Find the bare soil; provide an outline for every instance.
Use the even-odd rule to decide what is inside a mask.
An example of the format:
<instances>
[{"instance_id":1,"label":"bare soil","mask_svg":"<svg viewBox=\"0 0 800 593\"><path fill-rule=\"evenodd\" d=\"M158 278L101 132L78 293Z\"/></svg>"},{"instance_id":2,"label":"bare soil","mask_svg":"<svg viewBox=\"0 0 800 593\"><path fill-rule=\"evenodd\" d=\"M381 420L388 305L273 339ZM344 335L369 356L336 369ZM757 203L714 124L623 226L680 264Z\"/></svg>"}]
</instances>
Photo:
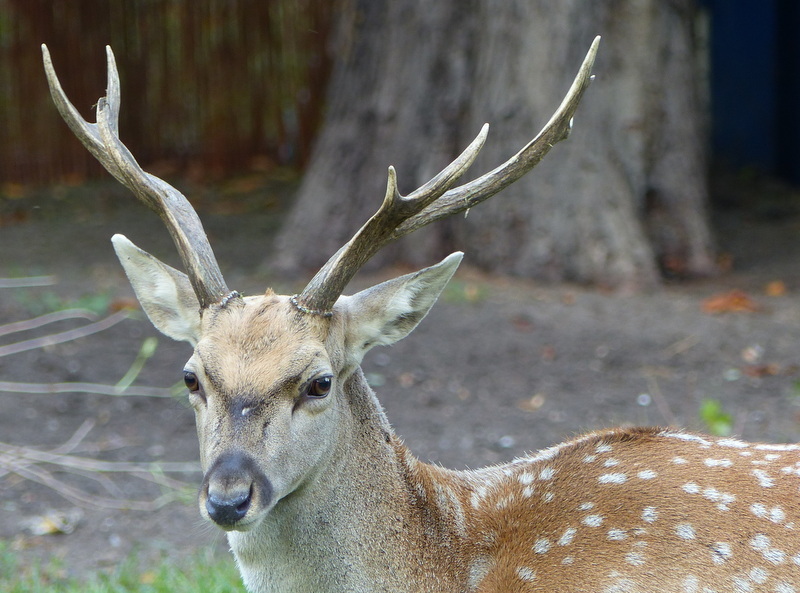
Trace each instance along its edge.
<instances>
[{"instance_id":1,"label":"bare soil","mask_svg":"<svg viewBox=\"0 0 800 593\"><path fill-rule=\"evenodd\" d=\"M769 217L736 210L716 218L722 251L731 255L734 270L715 280L671 285L651 294L620 295L576 286L549 286L479 273L469 268L469 245L465 246L467 264L431 313L413 335L391 348L370 352L364 367L399 434L421 458L457 469L501 462L588 430L617 425L667 424L704 431L697 414L703 399L717 400L733 418L733 432L747 439L790 443L800 440L800 391L797 384L800 361L800 224L794 214ZM165 490L142 478L124 473L97 480L97 475L60 471L54 466L34 466L62 482L54 489L7 469L15 460L0 453L0 538L29 560L62 558L68 572L78 574L113 566L134 550L142 558L181 556L213 546L224 556L225 541L218 530L202 524L191 495L150 510L109 509L63 497L64 483L89 496L131 501L155 501ZM0 324L31 318L56 297L66 307L86 295L107 294L114 304L133 298L107 239L121 231L144 248L174 264L173 248L159 221L116 186L103 184L95 187L63 188L0 206L0 278L54 273L60 283L42 288L0 288ZM0 392L0 442L50 451L69 441L88 419L92 427L74 453L96 459L150 463L198 460L192 412L182 400L81 394L39 395ZM269 283L281 291L295 290L308 276L280 280L269 273L269 239L278 223L281 198L291 186L269 184L239 200L200 195L197 203L229 284L246 293L259 292ZM141 314L98 334L72 342L0 358L0 381L116 383L128 370L145 337L158 335ZM157 354L146 365L136 384L167 387L176 382L191 349L160 336ZM760 306L757 312L710 315L701 309L705 298L734 289L744 290ZM30 521L54 510L80 518L71 534L32 535ZM0 337L0 345L87 323L71 321L36 332ZM767 297L764 286L776 279L785 283L786 294ZM193 485L201 480L197 471L173 476ZM255 207L265 201L277 206L266 212ZM382 279L377 276L359 280L362 285Z\"/></svg>"}]
</instances>

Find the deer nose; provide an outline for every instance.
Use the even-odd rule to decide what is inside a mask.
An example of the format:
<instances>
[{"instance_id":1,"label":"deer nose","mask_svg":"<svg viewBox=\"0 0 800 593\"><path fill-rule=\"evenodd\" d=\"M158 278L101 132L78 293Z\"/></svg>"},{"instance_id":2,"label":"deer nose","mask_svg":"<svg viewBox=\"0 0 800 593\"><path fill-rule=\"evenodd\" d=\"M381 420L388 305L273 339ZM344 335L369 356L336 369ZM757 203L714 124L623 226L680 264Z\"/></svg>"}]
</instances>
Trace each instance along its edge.
<instances>
[{"instance_id":1,"label":"deer nose","mask_svg":"<svg viewBox=\"0 0 800 593\"><path fill-rule=\"evenodd\" d=\"M209 491L205 504L209 517L216 523L221 526L232 526L243 518L246 514L250 507L252 498L252 490L250 488L245 492L233 493L227 493L224 495L219 495Z\"/></svg>"},{"instance_id":2,"label":"deer nose","mask_svg":"<svg viewBox=\"0 0 800 593\"><path fill-rule=\"evenodd\" d=\"M250 510L266 507L269 503L272 495L272 488L267 478L260 470L252 458L245 453L223 453L207 471L201 493L201 501L210 519L224 529L235 529L237 524L244 519Z\"/></svg>"}]
</instances>

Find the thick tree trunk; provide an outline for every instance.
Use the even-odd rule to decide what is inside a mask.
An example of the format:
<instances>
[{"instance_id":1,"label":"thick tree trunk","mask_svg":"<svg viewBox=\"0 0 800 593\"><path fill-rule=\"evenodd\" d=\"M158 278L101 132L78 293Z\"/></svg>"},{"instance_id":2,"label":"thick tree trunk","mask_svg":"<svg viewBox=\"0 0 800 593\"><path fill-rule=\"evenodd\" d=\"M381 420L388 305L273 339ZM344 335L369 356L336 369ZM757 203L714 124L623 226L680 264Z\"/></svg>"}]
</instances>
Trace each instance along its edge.
<instances>
[{"instance_id":1,"label":"thick tree trunk","mask_svg":"<svg viewBox=\"0 0 800 593\"><path fill-rule=\"evenodd\" d=\"M712 272L711 242L705 212L703 109L699 103L693 31L694 15L691 0L659 1L620 0L547 2L543 0L401 0L368 0L347 3L340 19L327 119L299 194L278 243L281 268L317 268L378 208L384 192L386 166L396 165L402 192L412 190L429 179L470 141L485 120L491 123L489 140L473 169L476 175L496 166L525 144L546 122L559 103L595 33L604 36L595 70L598 76L579 108L572 137L554 149L532 173L464 217L437 224L378 256L381 264L400 259L416 265L427 264L450 248L467 249L469 261L496 272L555 280L571 280L624 288L650 287L659 281L659 263L681 273L703 274Z\"/></svg>"}]
</instances>

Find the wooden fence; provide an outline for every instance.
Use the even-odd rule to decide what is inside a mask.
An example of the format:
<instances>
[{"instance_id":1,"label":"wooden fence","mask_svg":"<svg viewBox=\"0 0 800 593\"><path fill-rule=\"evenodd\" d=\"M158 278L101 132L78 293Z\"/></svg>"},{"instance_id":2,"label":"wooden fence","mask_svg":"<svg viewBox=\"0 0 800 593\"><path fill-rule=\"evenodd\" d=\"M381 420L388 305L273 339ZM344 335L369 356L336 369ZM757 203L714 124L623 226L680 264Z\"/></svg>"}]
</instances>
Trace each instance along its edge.
<instances>
[{"instance_id":1,"label":"wooden fence","mask_svg":"<svg viewBox=\"0 0 800 593\"><path fill-rule=\"evenodd\" d=\"M330 1L307 0L0 0L0 191L21 184L41 184L67 180L75 182L99 174L100 168L64 126L52 105L42 69L40 43L47 43L66 93L86 118L93 121L92 106L105 90L105 44L113 46L122 83L121 137L143 165L170 158L169 169L222 175L274 164L302 166L308 156L310 144L320 120L329 67L326 49L333 9Z\"/></svg>"}]
</instances>

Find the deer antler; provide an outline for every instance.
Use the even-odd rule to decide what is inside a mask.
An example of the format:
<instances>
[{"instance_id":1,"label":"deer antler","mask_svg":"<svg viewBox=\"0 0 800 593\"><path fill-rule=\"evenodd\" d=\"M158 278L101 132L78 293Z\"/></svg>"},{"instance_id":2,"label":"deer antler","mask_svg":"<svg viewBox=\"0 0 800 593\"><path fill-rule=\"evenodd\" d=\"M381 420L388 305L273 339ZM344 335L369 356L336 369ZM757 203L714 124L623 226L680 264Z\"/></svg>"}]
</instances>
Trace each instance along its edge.
<instances>
[{"instance_id":1,"label":"deer antler","mask_svg":"<svg viewBox=\"0 0 800 593\"><path fill-rule=\"evenodd\" d=\"M311 280L300 295L292 297L292 302L301 312L329 316L331 309L349 281L366 262L385 245L434 221L468 209L496 194L535 167L556 143L568 137L573 116L585 90L593 79L591 72L601 37L596 36L570 88L560 106L539 134L519 152L497 168L464 185L451 188L472 163L483 145L488 132L488 124L484 125L477 137L460 156L429 182L405 197L398 193L394 167L389 167L387 192L380 209L357 232L350 241L337 251Z\"/></svg>"},{"instance_id":2,"label":"deer antler","mask_svg":"<svg viewBox=\"0 0 800 593\"><path fill-rule=\"evenodd\" d=\"M60 114L74 134L108 172L135 194L137 198L158 214L168 229L178 250L202 309L219 301L229 293L199 218L183 194L164 181L144 171L119 138L118 120L120 105L120 82L113 53L110 47L106 47L108 84L106 97L99 99L97 106L97 123L90 123L83 118L64 93L55 72L47 47L43 43L42 48L45 70L52 97Z\"/></svg>"}]
</instances>

